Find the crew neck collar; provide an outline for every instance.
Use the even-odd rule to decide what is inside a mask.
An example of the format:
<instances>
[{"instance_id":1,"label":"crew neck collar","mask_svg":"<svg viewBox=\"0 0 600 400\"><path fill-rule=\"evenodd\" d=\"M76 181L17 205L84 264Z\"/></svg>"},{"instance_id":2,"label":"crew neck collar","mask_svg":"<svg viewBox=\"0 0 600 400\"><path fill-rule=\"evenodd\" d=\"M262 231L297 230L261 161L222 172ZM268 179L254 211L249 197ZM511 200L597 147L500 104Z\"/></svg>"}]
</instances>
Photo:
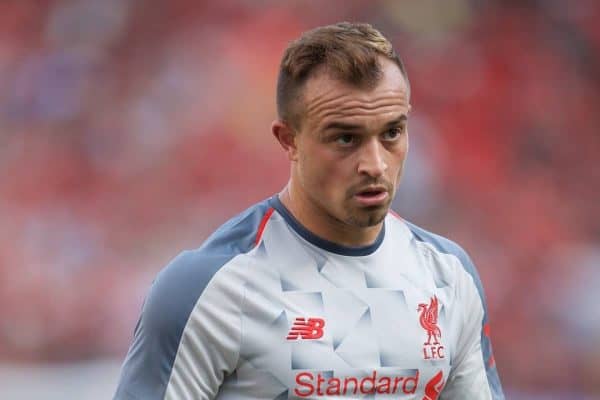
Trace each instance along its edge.
<instances>
[{"instance_id":1,"label":"crew neck collar","mask_svg":"<svg viewBox=\"0 0 600 400\"><path fill-rule=\"evenodd\" d=\"M346 256L366 256L375 252L380 246L385 236L385 220L377 237L373 243L368 245L355 247L347 246L336 243L320 237L311 232L298 221L280 200L278 195L274 195L269 201L271 206L281 215L297 234L310 243L320 248L329 252Z\"/></svg>"}]
</instances>

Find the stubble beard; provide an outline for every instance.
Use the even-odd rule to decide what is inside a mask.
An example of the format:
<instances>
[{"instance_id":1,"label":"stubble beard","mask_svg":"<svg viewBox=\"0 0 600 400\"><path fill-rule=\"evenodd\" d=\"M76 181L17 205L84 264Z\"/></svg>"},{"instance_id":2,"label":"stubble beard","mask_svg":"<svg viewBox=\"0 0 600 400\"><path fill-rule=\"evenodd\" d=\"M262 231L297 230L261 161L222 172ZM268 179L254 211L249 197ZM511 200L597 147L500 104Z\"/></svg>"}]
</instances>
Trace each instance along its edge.
<instances>
[{"instance_id":1,"label":"stubble beard","mask_svg":"<svg viewBox=\"0 0 600 400\"><path fill-rule=\"evenodd\" d=\"M352 203L352 200L356 191L355 187L349 190L346 196L347 203L344 208L348 214L344 220L346 224L359 228L366 228L375 226L381 223L386 217L392 202L395 192L394 184L384 181L382 182L375 182L385 185L389 196L384 205L367 207L358 207Z\"/></svg>"},{"instance_id":2,"label":"stubble beard","mask_svg":"<svg viewBox=\"0 0 600 400\"><path fill-rule=\"evenodd\" d=\"M366 228L375 226L381 223L385 219L392 201L388 200L385 205L364 208L348 207L346 209L348 214L345 220L346 224L359 228Z\"/></svg>"}]
</instances>

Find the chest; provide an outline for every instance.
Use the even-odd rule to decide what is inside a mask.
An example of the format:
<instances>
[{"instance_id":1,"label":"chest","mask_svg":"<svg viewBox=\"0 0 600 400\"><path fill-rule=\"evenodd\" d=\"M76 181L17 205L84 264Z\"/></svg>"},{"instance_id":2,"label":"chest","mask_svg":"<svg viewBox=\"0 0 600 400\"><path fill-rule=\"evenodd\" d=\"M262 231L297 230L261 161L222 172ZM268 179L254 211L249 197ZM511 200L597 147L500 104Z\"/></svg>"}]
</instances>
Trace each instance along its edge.
<instances>
[{"instance_id":1,"label":"chest","mask_svg":"<svg viewBox=\"0 0 600 400\"><path fill-rule=\"evenodd\" d=\"M237 384L243 381L249 387L262 380L261 390L273 390L260 396L275 398L278 390L292 398L339 397L357 397L373 394L395 397L419 393L435 378L439 385L447 377L454 352L454 344L460 328L459 319L454 317L453 310L456 305L452 286L436 287L435 282L404 275L358 267L348 268L343 273L335 270L344 266L329 265L328 269L316 270L315 274L294 275L298 270L282 276L281 271L268 272L248 282L245 288L241 319L240 357L236 372Z\"/></svg>"}]
</instances>

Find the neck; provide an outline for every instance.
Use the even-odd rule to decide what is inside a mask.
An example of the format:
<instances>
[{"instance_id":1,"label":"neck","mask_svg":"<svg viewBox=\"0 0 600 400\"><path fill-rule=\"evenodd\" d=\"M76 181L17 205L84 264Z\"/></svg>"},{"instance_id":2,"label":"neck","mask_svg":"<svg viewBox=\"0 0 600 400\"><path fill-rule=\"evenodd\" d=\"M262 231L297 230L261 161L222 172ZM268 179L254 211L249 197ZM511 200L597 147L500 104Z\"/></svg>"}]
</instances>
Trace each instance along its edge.
<instances>
[{"instance_id":1,"label":"neck","mask_svg":"<svg viewBox=\"0 0 600 400\"><path fill-rule=\"evenodd\" d=\"M308 197L300 190L296 190L295 185L290 181L287 186L279 193L279 199L288 210L300 224L317 236L328 241L344 246L353 247L361 247L370 245L374 243L382 228L383 222L373 226L365 227L358 227L344 222L334 217Z\"/></svg>"}]
</instances>

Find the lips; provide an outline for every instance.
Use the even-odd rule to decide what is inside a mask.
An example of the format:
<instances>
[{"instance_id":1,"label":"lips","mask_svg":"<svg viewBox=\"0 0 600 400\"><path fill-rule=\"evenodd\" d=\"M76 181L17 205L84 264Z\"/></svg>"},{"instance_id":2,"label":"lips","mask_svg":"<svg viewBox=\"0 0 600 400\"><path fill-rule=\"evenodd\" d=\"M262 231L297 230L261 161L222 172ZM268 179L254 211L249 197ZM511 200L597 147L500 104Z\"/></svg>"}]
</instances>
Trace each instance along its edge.
<instances>
[{"instance_id":1,"label":"lips","mask_svg":"<svg viewBox=\"0 0 600 400\"><path fill-rule=\"evenodd\" d=\"M387 192L387 188L381 185L373 186L374 185L366 187L359 189L361 190L357 190L357 195L371 196L375 196L383 192Z\"/></svg>"},{"instance_id":2,"label":"lips","mask_svg":"<svg viewBox=\"0 0 600 400\"><path fill-rule=\"evenodd\" d=\"M375 196L379 194L385 190L365 190L360 192L359 191L358 195L365 196Z\"/></svg>"},{"instance_id":3,"label":"lips","mask_svg":"<svg viewBox=\"0 0 600 400\"><path fill-rule=\"evenodd\" d=\"M375 206L384 204L388 197L388 192L386 188L382 186L375 186L371 187L365 188L357 192L354 197L361 205L368 206Z\"/></svg>"}]
</instances>

